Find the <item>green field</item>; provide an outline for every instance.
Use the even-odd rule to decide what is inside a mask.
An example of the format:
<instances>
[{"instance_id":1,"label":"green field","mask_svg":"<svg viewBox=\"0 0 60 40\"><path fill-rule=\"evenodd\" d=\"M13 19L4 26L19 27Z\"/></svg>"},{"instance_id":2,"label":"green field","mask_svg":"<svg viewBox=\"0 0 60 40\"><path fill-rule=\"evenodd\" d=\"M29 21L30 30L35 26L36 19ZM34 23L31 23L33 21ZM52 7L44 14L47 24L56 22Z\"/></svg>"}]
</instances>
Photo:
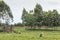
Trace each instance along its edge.
<instances>
[{"instance_id":1,"label":"green field","mask_svg":"<svg viewBox=\"0 0 60 40\"><path fill-rule=\"evenodd\" d=\"M60 40L60 31L54 30L56 31L48 30L49 31L45 30L25 30L25 28L21 28L20 26L20 28L18 27L13 29L15 29L15 31L21 32L21 34L15 33L11 32L13 33L5 33L1 32L0 35L0 40ZM43 33L43 37L39 37L40 33Z\"/></svg>"}]
</instances>

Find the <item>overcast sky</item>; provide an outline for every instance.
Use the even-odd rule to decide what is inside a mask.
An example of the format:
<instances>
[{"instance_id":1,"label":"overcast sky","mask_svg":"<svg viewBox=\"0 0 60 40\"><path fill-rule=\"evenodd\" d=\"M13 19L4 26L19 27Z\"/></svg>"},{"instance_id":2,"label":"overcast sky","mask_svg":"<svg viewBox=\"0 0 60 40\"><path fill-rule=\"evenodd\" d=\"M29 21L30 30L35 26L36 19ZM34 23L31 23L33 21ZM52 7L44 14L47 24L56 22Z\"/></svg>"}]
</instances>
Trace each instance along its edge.
<instances>
[{"instance_id":1,"label":"overcast sky","mask_svg":"<svg viewBox=\"0 0 60 40\"><path fill-rule=\"evenodd\" d=\"M22 21L21 18L23 8L25 8L27 11L32 10L33 10L37 2L38 3L42 6L42 7L44 11L46 11L56 9L60 14L60 0L4 0L10 7L12 11L14 18L14 22L12 23L17 23Z\"/></svg>"}]
</instances>

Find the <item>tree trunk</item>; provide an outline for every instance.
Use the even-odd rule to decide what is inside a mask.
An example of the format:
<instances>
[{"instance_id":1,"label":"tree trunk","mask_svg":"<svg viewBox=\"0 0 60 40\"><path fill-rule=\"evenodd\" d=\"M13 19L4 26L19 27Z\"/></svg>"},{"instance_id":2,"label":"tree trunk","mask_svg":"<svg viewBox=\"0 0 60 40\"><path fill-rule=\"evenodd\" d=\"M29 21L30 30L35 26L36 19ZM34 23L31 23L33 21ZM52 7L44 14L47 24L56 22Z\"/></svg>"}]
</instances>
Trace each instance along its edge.
<instances>
[{"instance_id":1,"label":"tree trunk","mask_svg":"<svg viewBox=\"0 0 60 40\"><path fill-rule=\"evenodd\" d=\"M33 28L31 25L31 30Z\"/></svg>"}]
</instances>

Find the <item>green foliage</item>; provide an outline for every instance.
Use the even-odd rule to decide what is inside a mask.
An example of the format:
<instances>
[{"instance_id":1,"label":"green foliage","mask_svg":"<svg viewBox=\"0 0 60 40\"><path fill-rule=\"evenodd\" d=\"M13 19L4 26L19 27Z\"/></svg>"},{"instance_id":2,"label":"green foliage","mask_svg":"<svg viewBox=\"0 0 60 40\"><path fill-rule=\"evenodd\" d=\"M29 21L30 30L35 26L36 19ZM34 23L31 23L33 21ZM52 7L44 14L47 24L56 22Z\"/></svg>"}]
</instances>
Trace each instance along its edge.
<instances>
[{"instance_id":1,"label":"green foliage","mask_svg":"<svg viewBox=\"0 0 60 40\"><path fill-rule=\"evenodd\" d=\"M36 4L36 5L34 9L34 14L36 18L35 20L37 21L35 21L37 26L41 26L42 25L42 21L43 17L42 15L43 11L41 5L40 4Z\"/></svg>"},{"instance_id":2,"label":"green foliage","mask_svg":"<svg viewBox=\"0 0 60 40\"><path fill-rule=\"evenodd\" d=\"M18 26L22 27L24 25L21 23L15 23L14 26Z\"/></svg>"},{"instance_id":3,"label":"green foliage","mask_svg":"<svg viewBox=\"0 0 60 40\"><path fill-rule=\"evenodd\" d=\"M34 9L34 13L36 16L41 15L42 12L42 8L40 4L36 4L35 8Z\"/></svg>"},{"instance_id":4,"label":"green foliage","mask_svg":"<svg viewBox=\"0 0 60 40\"><path fill-rule=\"evenodd\" d=\"M55 10L51 11L50 9L48 12L42 10L42 8L40 4L36 4L35 9L34 7L34 12L32 9L29 14L26 10L27 9L23 9L22 19L25 24L25 25L32 26L39 26L37 27L46 26L59 26L60 24L60 14Z\"/></svg>"},{"instance_id":5,"label":"green foliage","mask_svg":"<svg viewBox=\"0 0 60 40\"><path fill-rule=\"evenodd\" d=\"M25 24L28 26L34 26L35 21L36 17L32 14L27 14L26 17Z\"/></svg>"},{"instance_id":6,"label":"green foliage","mask_svg":"<svg viewBox=\"0 0 60 40\"><path fill-rule=\"evenodd\" d=\"M24 7L22 14L22 22L23 20L22 24L25 25L24 23L26 19L26 16L28 13Z\"/></svg>"},{"instance_id":7,"label":"green foliage","mask_svg":"<svg viewBox=\"0 0 60 40\"><path fill-rule=\"evenodd\" d=\"M46 12L43 13L44 17L43 15L43 22L44 20L43 24L46 26L59 26L60 24L60 15L59 17L60 13L59 15L58 12L55 10Z\"/></svg>"},{"instance_id":8,"label":"green foliage","mask_svg":"<svg viewBox=\"0 0 60 40\"><path fill-rule=\"evenodd\" d=\"M13 16L11 11L8 5L4 1L0 1L0 17L2 17L2 20L5 20L5 23L9 24L10 21L13 21ZM2 16L1 16L2 15Z\"/></svg>"}]
</instances>

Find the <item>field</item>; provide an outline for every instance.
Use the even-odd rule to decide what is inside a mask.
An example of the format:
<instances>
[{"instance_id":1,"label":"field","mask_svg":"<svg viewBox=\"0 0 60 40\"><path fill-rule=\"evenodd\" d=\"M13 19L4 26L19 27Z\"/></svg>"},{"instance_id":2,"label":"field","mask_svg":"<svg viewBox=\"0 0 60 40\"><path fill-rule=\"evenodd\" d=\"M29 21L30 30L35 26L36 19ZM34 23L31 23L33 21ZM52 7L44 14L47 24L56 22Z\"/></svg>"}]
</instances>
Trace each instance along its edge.
<instances>
[{"instance_id":1,"label":"field","mask_svg":"<svg viewBox=\"0 0 60 40\"><path fill-rule=\"evenodd\" d=\"M0 40L60 40L60 31L54 30L56 31L48 30L49 31L45 30L25 30L24 26L23 28L19 27L17 27L13 29L16 31L21 32L21 34L17 33L12 33L14 32L10 33L5 33L1 32L0 35ZM41 37L39 36L41 32L42 34L43 32L43 37ZM58 29L59 29L59 28L58 27Z\"/></svg>"}]
</instances>

